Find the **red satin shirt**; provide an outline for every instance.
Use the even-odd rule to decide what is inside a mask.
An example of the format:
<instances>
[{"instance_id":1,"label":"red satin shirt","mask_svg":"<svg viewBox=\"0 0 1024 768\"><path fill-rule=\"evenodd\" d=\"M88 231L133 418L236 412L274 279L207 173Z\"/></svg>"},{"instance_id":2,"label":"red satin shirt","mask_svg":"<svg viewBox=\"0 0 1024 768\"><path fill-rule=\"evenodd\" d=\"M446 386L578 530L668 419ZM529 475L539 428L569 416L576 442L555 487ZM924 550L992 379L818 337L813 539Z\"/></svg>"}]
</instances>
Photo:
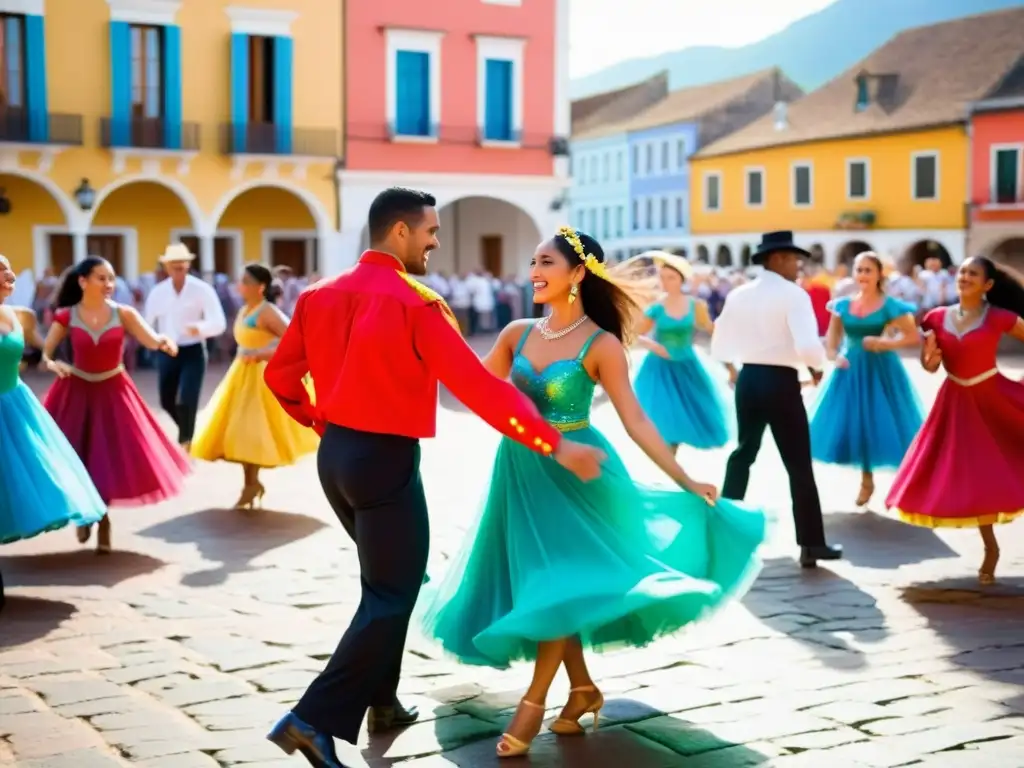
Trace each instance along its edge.
<instances>
[{"instance_id":1,"label":"red satin shirt","mask_svg":"<svg viewBox=\"0 0 1024 768\"><path fill-rule=\"evenodd\" d=\"M327 423L362 431L422 438L435 436L439 379L456 398L503 434L545 455L557 450L562 435L542 418L531 401L511 384L492 375L461 336L450 310L438 295L409 276L398 259L388 254L367 250L354 268L339 276L320 281L300 294L292 319L264 373L265 382L287 412L297 421L322 433ZM313 399L304 381L308 374L312 379Z\"/></svg>"}]
</instances>

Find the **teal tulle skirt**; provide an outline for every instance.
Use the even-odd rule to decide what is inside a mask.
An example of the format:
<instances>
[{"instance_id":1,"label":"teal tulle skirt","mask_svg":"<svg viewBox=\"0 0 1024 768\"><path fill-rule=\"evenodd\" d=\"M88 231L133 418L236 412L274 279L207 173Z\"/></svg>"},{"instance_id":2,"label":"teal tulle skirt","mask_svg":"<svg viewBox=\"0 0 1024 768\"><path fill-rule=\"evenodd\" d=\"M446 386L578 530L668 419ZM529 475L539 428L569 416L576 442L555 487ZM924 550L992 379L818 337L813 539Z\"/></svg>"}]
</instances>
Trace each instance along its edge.
<instances>
[{"instance_id":1,"label":"teal tulle skirt","mask_svg":"<svg viewBox=\"0 0 1024 768\"><path fill-rule=\"evenodd\" d=\"M699 449L713 449L726 445L735 435L733 396L725 369L706 358L698 348L692 348L678 359L666 359L652 353L646 355L635 378L634 387L639 401L665 441L674 445L685 445Z\"/></svg>"},{"instance_id":2,"label":"teal tulle skirt","mask_svg":"<svg viewBox=\"0 0 1024 768\"><path fill-rule=\"evenodd\" d=\"M600 433L590 427L569 433L571 440L598 446L608 454L602 477L586 484L551 460L505 438L498 449L487 499L474 529L467 534L466 544L436 586L424 588L418 611L423 632L464 663L505 669L513 661L535 659L537 642L578 635L585 648L601 650L642 646L707 616L716 608L742 594L759 571L757 552L767 533L764 512L723 499L714 508L689 492L641 486L631 479L616 452Z\"/></svg>"},{"instance_id":3,"label":"teal tulle skirt","mask_svg":"<svg viewBox=\"0 0 1024 768\"><path fill-rule=\"evenodd\" d=\"M899 467L910 445L924 422L922 405L900 357L895 352L868 352L858 345L852 346L845 352L850 367L833 369L809 412L812 457L817 461L869 471Z\"/></svg>"}]
</instances>

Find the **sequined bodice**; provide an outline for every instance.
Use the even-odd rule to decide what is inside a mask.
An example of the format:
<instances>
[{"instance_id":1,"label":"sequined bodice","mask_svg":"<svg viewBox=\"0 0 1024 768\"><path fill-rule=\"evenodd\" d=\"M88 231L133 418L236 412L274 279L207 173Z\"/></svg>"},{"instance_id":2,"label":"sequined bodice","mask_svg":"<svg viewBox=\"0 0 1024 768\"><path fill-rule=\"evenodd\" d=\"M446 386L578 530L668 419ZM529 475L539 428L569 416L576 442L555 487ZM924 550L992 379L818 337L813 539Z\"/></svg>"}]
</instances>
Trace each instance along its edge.
<instances>
[{"instance_id":1,"label":"sequined bodice","mask_svg":"<svg viewBox=\"0 0 1024 768\"><path fill-rule=\"evenodd\" d=\"M693 340L695 329L695 315L692 300L690 308L683 317L677 318L670 316L662 305L656 305L652 318L654 322L654 337L656 341L664 346L672 359L676 360L685 358L693 354Z\"/></svg>"},{"instance_id":2,"label":"sequined bodice","mask_svg":"<svg viewBox=\"0 0 1024 768\"><path fill-rule=\"evenodd\" d=\"M539 371L520 353L530 330L524 332L513 359L511 378L512 383L532 400L545 420L562 431L580 428L588 424L596 384L584 366L583 361L592 343L604 331L598 331L587 339L577 357L555 361Z\"/></svg>"},{"instance_id":3,"label":"sequined bodice","mask_svg":"<svg viewBox=\"0 0 1024 768\"><path fill-rule=\"evenodd\" d=\"M76 368L87 373L105 373L118 367L123 361L124 328L121 323L117 305L111 303L111 318L102 328L92 329L80 318L77 306L70 308L67 315L62 317L58 313L58 320L65 324L72 349L72 361Z\"/></svg>"},{"instance_id":4,"label":"sequined bodice","mask_svg":"<svg viewBox=\"0 0 1024 768\"><path fill-rule=\"evenodd\" d=\"M0 395L12 390L19 384L19 369L25 347L23 330L16 320L13 329L9 332L0 335Z\"/></svg>"},{"instance_id":5,"label":"sequined bodice","mask_svg":"<svg viewBox=\"0 0 1024 768\"><path fill-rule=\"evenodd\" d=\"M264 305L262 303L249 311L239 311L235 321L233 332L235 340L239 348L239 352L263 350L277 343L278 339L275 335L257 326L257 322Z\"/></svg>"}]
</instances>

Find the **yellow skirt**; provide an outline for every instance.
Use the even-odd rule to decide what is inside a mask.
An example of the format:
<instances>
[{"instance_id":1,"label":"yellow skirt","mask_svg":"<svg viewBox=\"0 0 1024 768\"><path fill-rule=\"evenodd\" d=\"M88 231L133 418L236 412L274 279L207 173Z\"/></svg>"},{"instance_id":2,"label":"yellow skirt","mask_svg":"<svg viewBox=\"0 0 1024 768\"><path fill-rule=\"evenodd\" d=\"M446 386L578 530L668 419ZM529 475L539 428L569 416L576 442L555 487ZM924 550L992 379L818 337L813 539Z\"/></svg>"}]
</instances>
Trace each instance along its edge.
<instances>
[{"instance_id":1,"label":"yellow skirt","mask_svg":"<svg viewBox=\"0 0 1024 768\"><path fill-rule=\"evenodd\" d=\"M223 460L269 468L290 465L300 458L317 450L319 439L314 431L298 424L284 410L262 380L266 362L245 363L235 359L199 418L191 447L191 456L208 461Z\"/></svg>"}]
</instances>

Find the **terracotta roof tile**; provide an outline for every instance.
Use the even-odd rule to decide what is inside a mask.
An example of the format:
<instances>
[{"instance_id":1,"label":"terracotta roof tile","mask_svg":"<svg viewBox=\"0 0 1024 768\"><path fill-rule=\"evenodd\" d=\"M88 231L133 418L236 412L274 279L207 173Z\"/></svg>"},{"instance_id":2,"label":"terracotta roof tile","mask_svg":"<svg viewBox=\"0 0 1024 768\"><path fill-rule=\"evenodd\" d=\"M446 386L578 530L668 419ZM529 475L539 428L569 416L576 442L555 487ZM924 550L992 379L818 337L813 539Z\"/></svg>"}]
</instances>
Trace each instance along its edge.
<instances>
[{"instance_id":1,"label":"terracotta roof tile","mask_svg":"<svg viewBox=\"0 0 1024 768\"><path fill-rule=\"evenodd\" d=\"M787 107L786 128L776 129L774 115L765 116L745 128L705 147L697 156L706 157L782 145L951 124L966 120L968 103L983 97L1014 65L1024 48L1024 6L904 31L843 74ZM868 75L873 99L867 109L857 111L857 77L863 73Z\"/></svg>"},{"instance_id":2,"label":"terracotta roof tile","mask_svg":"<svg viewBox=\"0 0 1024 768\"><path fill-rule=\"evenodd\" d=\"M573 138L586 139L623 132L642 130L675 123L692 121L743 96L756 86L771 78L785 77L778 68L770 68L739 77L703 85L680 89L670 92L662 99L639 114L635 111L624 115L617 122L603 122L598 125L591 125L578 133L574 131Z\"/></svg>"},{"instance_id":3,"label":"terracotta roof tile","mask_svg":"<svg viewBox=\"0 0 1024 768\"><path fill-rule=\"evenodd\" d=\"M590 130L601 125L619 121L644 109L664 98L668 91L668 72L664 71L640 82L623 88L597 94L571 102L571 123L573 135L582 130Z\"/></svg>"}]
</instances>

